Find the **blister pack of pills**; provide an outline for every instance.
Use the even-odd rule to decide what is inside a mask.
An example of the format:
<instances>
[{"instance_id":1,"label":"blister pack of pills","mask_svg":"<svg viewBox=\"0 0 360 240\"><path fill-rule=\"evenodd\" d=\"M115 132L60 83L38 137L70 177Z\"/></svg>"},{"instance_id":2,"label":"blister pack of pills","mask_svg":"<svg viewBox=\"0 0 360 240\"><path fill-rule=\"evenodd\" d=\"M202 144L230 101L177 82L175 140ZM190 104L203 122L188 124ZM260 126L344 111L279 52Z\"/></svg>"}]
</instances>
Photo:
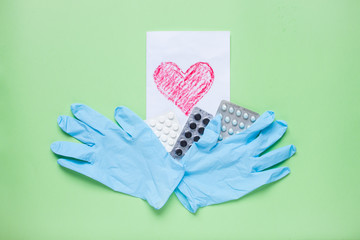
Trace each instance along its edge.
<instances>
[{"instance_id":1,"label":"blister pack of pills","mask_svg":"<svg viewBox=\"0 0 360 240\"><path fill-rule=\"evenodd\" d=\"M225 100L222 100L216 113L221 115L221 132L219 136L219 142L226 138L234 134L236 134L244 130L249 127L258 119L259 115L258 113L237 105Z\"/></svg>"},{"instance_id":2,"label":"blister pack of pills","mask_svg":"<svg viewBox=\"0 0 360 240\"><path fill-rule=\"evenodd\" d=\"M169 113L161 115L155 118L145 120L146 124L147 123L164 146L167 151L169 152L173 149L175 142L178 137L180 133L180 129L178 120L173 112L169 112Z\"/></svg>"},{"instance_id":3,"label":"blister pack of pills","mask_svg":"<svg viewBox=\"0 0 360 240\"><path fill-rule=\"evenodd\" d=\"M197 107L195 107L192 111L180 135L171 152L170 153L174 158L178 159L182 158L187 151L192 146L193 142L197 142L203 134L206 127L212 118L213 116L205 111Z\"/></svg>"}]
</instances>

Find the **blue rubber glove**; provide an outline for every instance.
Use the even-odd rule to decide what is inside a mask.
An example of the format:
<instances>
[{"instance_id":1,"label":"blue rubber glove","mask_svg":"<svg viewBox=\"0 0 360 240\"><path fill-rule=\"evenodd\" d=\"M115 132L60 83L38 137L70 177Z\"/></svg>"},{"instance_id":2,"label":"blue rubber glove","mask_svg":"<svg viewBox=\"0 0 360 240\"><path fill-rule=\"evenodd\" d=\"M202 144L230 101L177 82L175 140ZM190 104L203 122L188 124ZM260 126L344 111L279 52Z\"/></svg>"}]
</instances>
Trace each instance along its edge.
<instances>
[{"instance_id":1,"label":"blue rubber glove","mask_svg":"<svg viewBox=\"0 0 360 240\"><path fill-rule=\"evenodd\" d=\"M274 113L269 111L261 115L257 121L248 129L240 133L218 142L218 138L220 131L221 120L220 116L216 116L209 124L199 142L193 144L181 161L184 162L186 172L181 182L175 190L176 195L183 205L191 212L196 212L199 207L220 203L240 198L241 197L261 186L278 180L286 176L290 171L288 167L282 167L268 170L264 170L289 158L297 151L293 145L286 146L259 156L263 152L281 138L287 129L287 124L283 121L274 121Z\"/></svg>"},{"instance_id":2,"label":"blue rubber glove","mask_svg":"<svg viewBox=\"0 0 360 240\"><path fill-rule=\"evenodd\" d=\"M60 142L56 142L51 145L51 150L55 153L64 157L57 160L60 165L85 175L100 182L116 191L128 194L145 200L156 209L161 208L167 200L181 180L184 174L184 169L181 163L173 159L165 149L153 132L144 121L126 107L118 107L115 111L115 118L119 125L116 124L97 112L85 105L79 104L73 104L71 107L72 112L77 119L66 116L59 116L58 123L62 130L80 141L84 143Z\"/></svg>"}]
</instances>

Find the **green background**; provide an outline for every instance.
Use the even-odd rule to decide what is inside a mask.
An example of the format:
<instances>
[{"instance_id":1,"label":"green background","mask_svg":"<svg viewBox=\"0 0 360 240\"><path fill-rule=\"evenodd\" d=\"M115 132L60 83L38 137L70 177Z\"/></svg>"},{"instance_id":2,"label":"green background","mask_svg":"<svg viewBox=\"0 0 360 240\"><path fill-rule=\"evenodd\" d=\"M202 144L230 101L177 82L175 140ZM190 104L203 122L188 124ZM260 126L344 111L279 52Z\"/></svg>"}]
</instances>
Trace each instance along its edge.
<instances>
[{"instance_id":1,"label":"green background","mask_svg":"<svg viewBox=\"0 0 360 240\"><path fill-rule=\"evenodd\" d=\"M359 107L360 99L360 1L322 1L318 0L298 1L283 0L263 1L171 1L167 0L137 1L106 0L102 1L76 0L0 0L0 7L0 203L0 239L360 239L360 201L360 156L358 148L360 141ZM74 141L57 127L57 115L70 114L70 104L76 102L85 103L111 119L116 106L125 105L145 118L145 106L146 32L156 30L231 30L231 101L261 113L269 109L275 111L277 118L286 120L290 126L287 134L275 147L295 144L298 150L295 156L283 164L291 168L292 173L282 181L261 188L239 200L200 209L195 215L188 212L173 195L162 210L153 210L145 201L115 192L97 182L59 166L49 147L53 141L61 140Z\"/></svg>"}]
</instances>

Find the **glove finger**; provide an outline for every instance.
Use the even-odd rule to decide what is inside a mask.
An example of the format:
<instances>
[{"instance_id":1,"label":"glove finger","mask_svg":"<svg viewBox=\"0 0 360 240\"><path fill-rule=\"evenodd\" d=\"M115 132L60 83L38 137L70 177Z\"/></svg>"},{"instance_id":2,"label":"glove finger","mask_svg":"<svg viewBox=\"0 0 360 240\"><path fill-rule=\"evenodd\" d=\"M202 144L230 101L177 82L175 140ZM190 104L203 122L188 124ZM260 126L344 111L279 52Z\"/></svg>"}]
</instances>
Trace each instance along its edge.
<instances>
[{"instance_id":1,"label":"glove finger","mask_svg":"<svg viewBox=\"0 0 360 240\"><path fill-rule=\"evenodd\" d=\"M296 149L294 145L288 145L265 154L260 157L256 158L255 164L253 165L253 169L258 172L268 168L277 164L289 158L296 153Z\"/></svg>"},{"instance_id":2,"label":"glove finger","mask_svg":"<svg viewBox=\"0 0 360 240\"><path fill-rule=\"evenodd\" d=\"M212 148L217 142L219 137L221 125L221 117L222 116L218 115L216 117L211 120L205 129L203 136L200 139L196 144L200 147Z\"/></svg>"},{"instance_id":3,"label":"glove finger","mask_svg":"<svg viewBox=\"0 0 360 240\"><path fill-rule=\"evenodd\" d=\"M135 138L148 129L149 129L148 125L137 115L132 111L126 107L125 106L121 106L116 108L115 113L115 118L116 120L124 131L130 136L134 138Z\"/></svg>"},{"instance_id":4,"label":"glove finger","mask_svg":"<svg viewBox=\"0 0 360 240\"><path fill-rule=\"evenodd\" d=\"M83 144L68 142L59 141L51 144L51 150L56 154L63 156L77 159L89 162L92 162L94 153L93 148Z\"/></svg>"},{"instance_id":5,"label":"glove finger","mask_svg":"<svg viewBox=\"0 0 360 240\"><path fill-rule=\"evenodd\" d=\"M57 160L58 164L64 167L79 173L87 176L91 178L93 178L91 175L91 168L93 165L87 162L83 161L79 161L71 159L61 158Z\"/></svg>"},{"instance_id":6,"label":"glove finger","mask_svg":"<svg viewBox=\"0 0 360 240\"><path fill-rule=\"evenodd\" d=\"M275 116L274 112L270 111L267 111L261 115L255 122L251 127L237 134L224 140L224 142L231 143L235 143L241 145L248 143L254 140L262 130L268 127L274 120Z\"/></svg>"},{"instance_id":7,"label":"glove finger","mask_svg":"<svg viewBox=\"0 0 360 240\"><path fill-rule=\"evenodd\" d=\"M258 156L259 155L276 142L283 136L287 129L287 124L285 121L279 120L274 122L269 126L262 131L261 131L258 137L250 143L248 145L249 149L253 152L254 156Z\"/></svg>"},{"instance_id":8,"label":"glove finger","mask_svg":"<svg viewBox=\"0 0 360 240\"><path fill-rule=\"evenodd\" d=\"M107 129L116 129L118 128L116 124L104 116L87 106L83 104L72 104L71 106L71 110L75 117L77 118L91 127L91 128L95 129L101 133L102 133Z\"/></svg>"},{"instance_id":9,"label":"glove finger","mask_svg":"<svg viewBox=\"0 0 360 240\"><path fill-rule=\"evenodd\" d=\"M281 168L276 168L260 172L251 173L257 178L257 182L260 184L259 186L277 181L286 176L290 173L290 169L287 167L279 167Z\"/></svg>"},{"instance_id":10,"label":"glove finger","mask_svg":"<svg viewBox=\"0 0 360 240\"><path fill-rule=\"evenodd\" d=\"M92 129L85 124L81 122L80 121L68 116L59 116L57 121L60 128L65 132L71 136L84 143L91 146L95 144L94 140L91 135L90 132L94 132Z\"/></svg>"}]
</instances>

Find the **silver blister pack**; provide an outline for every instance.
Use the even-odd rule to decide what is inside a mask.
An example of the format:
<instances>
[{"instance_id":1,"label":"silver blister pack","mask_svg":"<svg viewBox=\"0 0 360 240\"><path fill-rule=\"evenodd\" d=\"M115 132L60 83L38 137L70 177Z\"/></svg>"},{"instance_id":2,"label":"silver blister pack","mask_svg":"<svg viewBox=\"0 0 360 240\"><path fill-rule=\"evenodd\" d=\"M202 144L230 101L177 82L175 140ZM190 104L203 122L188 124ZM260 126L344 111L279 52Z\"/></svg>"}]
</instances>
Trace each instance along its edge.
<instances>
[{"instance_id":1,"label":"silver blister pack","mask_svg":"<svg viewBox=\"0 0 360 240\"><path fill-rule=\"evenodd\" d=\"M197 142L203 134L206 127L212 118L213 116L205 111L197 107L195 107L192 111L186 123L185 124L183 129L174 146L174 147L170 153L174 158L178 159L182 158L187 151L192 146L193 142Z\"/></svg>"},{"instance_id":2,"label":"silver blister pack","mask_svg":"<svg viewBox=\"0 0 360 240\"><path fill-rule=\"evenodd\" d=\"M259 115L258 113L237 105L225 100L222 100L216 113L221 115L221 132L219 136L219 142L226 138L242 131L249 127L258 119Z\"/></svg>"}]
</instances>

